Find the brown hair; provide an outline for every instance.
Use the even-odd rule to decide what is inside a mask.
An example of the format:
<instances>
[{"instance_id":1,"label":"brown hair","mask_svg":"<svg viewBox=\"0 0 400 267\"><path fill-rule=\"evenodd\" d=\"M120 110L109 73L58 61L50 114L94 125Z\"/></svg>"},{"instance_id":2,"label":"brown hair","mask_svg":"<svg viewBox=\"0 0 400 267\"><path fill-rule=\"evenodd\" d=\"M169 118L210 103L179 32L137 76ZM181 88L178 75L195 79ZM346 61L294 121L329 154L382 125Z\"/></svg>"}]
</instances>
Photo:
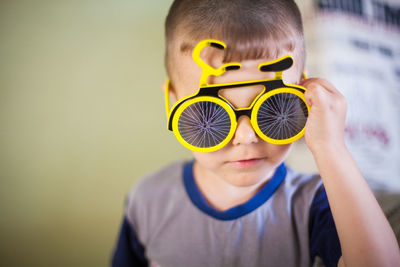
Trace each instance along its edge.
<instances>
[{"instance_id":1,"label":"brown hair","mask_svg":"<svg viewBox=\"0 0 400 267\"><path fill-rule=\"evenodd\" d=\"M209 38L221 40L228 45L223 60L225 62L277 57L282 48L292 52L296 49L296 56L303 62L298 62L302 72L304 67L305 53L302 23L300 11L293 0L175 0L170 9L165 24L166 51L165 58L165 63L168 75L172 78L173 60L172 56L174 48L182 52L191 51L196 43L203 39ZM183 42L177 42L177 35Z\"/></svg>"}]
</instances>

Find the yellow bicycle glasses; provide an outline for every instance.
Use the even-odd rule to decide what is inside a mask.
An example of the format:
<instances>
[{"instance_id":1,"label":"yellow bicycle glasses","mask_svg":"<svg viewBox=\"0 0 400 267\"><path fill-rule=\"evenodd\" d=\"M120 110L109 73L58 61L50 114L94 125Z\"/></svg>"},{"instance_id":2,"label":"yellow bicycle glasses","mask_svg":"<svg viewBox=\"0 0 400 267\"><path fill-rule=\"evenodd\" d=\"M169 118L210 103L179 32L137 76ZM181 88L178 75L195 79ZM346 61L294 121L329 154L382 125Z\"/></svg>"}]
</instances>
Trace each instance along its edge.
<instances>
[{"instance_id":1,"label":"yellow bicycle glasses","mask_svg":"<svg viewBox=\"0 0 400 267\"><path fill-rule=\"evenodd\" d=\"M261 139L274 144L287 144L295 141L304 135L305 126L309 112L309 108L304 98L305 87L297 85L285 85L282 79L282 72L290 68L293 64L293 58L289 55L269 62L261 63L258 68L262 72L275 72L275 77L271 79L208 85L207 80L210 75L218 76L227 71L240 69L241 65L237 63L228 63L216 69L205 63L200 57L200 53L205 47L210 46L220 49L225 49L226 45L222 42L217 40L207 39L198 43L192 53L193 60L202 68L202 74L198 91L194 94L181 99L169 110L169 81L165 92L166 110L169 130L173 131L180 143L188 149L198 152L213 152L228 144L234 135L239 117L244 115L249 117L253 128ZM264 90L255 98L250 106L246 108L235 109L228 100L219 95L220 90L237 88L238 87L262 85Z\"/></svg>"}]
</instances>

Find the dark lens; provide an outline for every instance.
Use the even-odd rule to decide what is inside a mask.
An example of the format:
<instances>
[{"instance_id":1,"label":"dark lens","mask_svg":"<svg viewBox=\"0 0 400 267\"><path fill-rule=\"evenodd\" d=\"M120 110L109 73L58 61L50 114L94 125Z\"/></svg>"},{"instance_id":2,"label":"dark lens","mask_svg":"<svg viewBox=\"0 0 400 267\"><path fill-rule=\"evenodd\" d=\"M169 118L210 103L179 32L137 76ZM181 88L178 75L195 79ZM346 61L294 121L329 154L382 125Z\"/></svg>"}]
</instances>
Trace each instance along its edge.
<instances>
[{"instance_id":1,"label":"dark lens","mask_svg":"<svg viewBox=\"0 0 400 267\"><path fill-rule=\"evenodd\" d=\"M226 138L230 132L231 124L230 118L226 110L221 106L213 102L205 101L199 101L188 106L182 113L179 118L178 125L179 133L186 142L194 146L204 148L216 146Z\"/></svg>"},{"instance_id":2,"label":"dark lens","mask_svg":"<svg viewBox=\"0 0 400 267\"><path fill-rule=\"evenodd\" d=\"M303 100L295 94L285 93L278 93L266 99L261 105L257 114L257 122L261 131L268 137L273 139L280 140L287 139L296 136L305 126L308 115L307 107Z\"/></svg>"}]
</instances>

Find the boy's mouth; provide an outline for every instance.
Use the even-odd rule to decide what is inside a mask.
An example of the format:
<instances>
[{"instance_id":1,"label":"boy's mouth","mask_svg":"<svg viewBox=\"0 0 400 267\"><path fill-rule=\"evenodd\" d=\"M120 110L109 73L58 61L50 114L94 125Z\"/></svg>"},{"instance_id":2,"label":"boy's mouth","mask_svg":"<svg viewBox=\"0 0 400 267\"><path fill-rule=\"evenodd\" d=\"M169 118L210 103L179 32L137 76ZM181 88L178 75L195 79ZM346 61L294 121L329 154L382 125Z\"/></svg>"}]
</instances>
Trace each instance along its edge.
<instances>
[{"instance_id":1,"label":"boy's mouth","mask_svg":"<svg viewBox=\"0 0 400 267\"><path fill-rule=\"evenodd\" d=\"M230 163L237 167L243 168L246 167L251 167L256 165L261 162L264 158L253 158L249 159L246 159L234 161L231 161Z\"/></svg>"}]
</instances>

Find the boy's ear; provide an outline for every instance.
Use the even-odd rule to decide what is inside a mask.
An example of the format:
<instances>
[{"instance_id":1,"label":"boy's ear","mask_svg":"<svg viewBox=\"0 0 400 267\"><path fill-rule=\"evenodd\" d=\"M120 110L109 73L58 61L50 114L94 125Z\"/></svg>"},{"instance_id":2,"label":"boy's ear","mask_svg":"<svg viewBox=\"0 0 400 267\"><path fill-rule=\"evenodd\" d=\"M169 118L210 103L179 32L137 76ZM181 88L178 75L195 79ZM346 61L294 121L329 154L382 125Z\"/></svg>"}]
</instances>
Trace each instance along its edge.
<instances>
[{"instance_id":1,"label":"boy's ear","mask_svg":"<svg viewBox=\"0 0 400 267\"><path fill-rule=\"evenodd\" d=\"M177 101L176 92L175 94L175 89L169 79L162 84L162 89L164 93L165 94L166 94L165 90L169 90L169 97L170 103L175 103Z\"/></svg>"},{"instance_id":2,"label":"boy's ear","mask_svg":"<svg viewBox=\"0 0 400 267\"><path fill-rule=\"evenodd\" d=\"M307 79L308 75L307 77L307 70L308 69L304 68L302 73L301 80L299 81L303 81L303 80Z\"/></svg>"}]
</instances>

